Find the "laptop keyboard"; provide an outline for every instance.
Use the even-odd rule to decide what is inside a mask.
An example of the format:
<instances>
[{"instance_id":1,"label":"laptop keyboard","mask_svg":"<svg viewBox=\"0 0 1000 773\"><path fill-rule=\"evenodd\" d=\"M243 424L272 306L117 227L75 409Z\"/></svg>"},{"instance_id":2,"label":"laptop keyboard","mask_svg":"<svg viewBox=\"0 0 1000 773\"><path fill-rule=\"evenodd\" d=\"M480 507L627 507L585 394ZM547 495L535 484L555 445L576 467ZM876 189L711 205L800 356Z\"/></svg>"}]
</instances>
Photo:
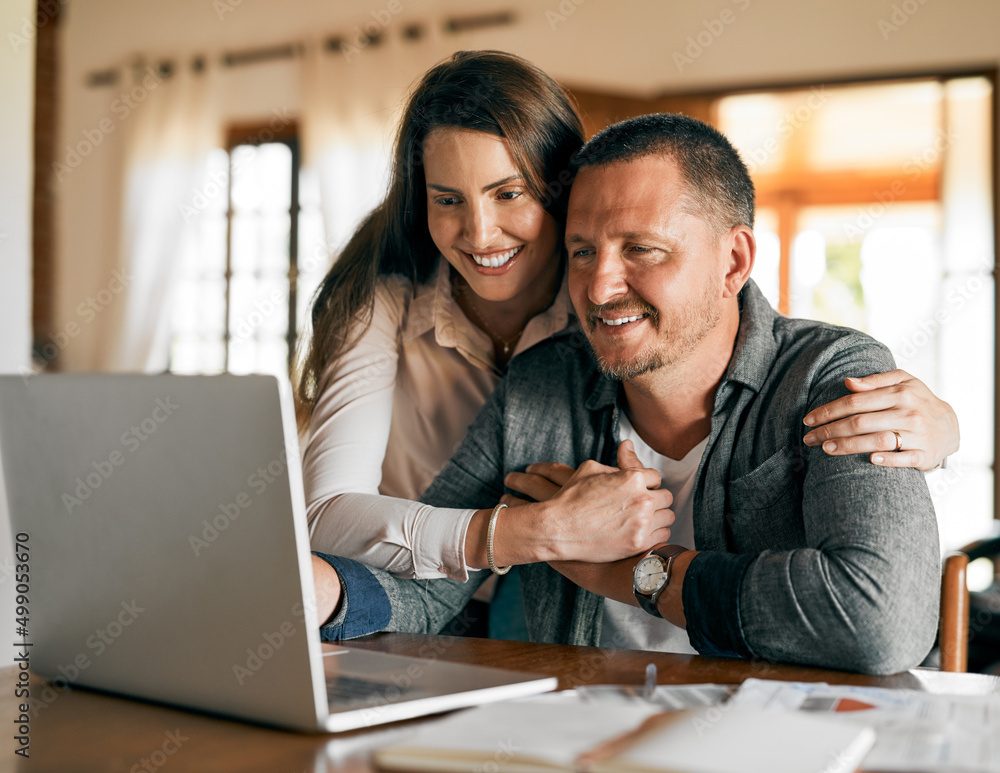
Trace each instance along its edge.
<instances>
[{"instance_id":1,"label":"laptop keyboard","mask_svg":"<svg viewBox=\"0 0 1000 773\"><path fill-rule=\"evenodd\" d=\"M389 682L371 680L355 676L338 675L327 677L326 681L328 700L331 705L382 704L396 701L403 698L411 699L426 691L409 686L405 687Z\"/></svg>"}]
</instances>

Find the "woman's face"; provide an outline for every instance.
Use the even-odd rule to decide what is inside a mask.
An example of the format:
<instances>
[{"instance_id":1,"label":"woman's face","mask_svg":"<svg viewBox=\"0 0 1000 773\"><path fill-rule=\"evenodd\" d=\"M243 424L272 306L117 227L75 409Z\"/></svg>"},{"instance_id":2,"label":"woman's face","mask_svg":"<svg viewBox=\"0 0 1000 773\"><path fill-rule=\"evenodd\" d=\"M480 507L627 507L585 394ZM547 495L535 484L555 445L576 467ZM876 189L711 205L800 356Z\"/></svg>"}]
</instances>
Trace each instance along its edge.
<instances>
[{"instance_id":1,"label":"woman's face","mask_svg":"<svg viewBox=\"0 0 1000 773\"><path fill-rule=\"evenodd\" d=\"M424 142L424 158L428 203L428 225L431 237L441 253L480 298L490 301L507 301L517 297L552 292L558 274L559 252L557 222L532 195L511 156L505 140L489 133L449 127L432 130Z\"/></svg>"}]
</instances>

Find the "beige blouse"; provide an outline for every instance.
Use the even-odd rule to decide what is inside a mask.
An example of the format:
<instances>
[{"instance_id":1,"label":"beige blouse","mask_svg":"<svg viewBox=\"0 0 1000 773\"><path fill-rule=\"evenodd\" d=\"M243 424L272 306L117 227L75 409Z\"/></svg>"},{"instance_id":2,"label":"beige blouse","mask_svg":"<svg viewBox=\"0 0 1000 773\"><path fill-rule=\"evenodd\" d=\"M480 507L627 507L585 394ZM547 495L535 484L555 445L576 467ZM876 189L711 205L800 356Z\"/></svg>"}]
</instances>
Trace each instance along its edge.
<instances>
[{"instance_id":1,"label":"beige blouse","mask_svg":"<svg viewBox=\"0 0 1000 773\"><path fill-rule=\"evenodd\" d=\"M441 258L435 277L412 293L412 283L397 276L383 278L377 286L372 324L355 347L344 355L326 375L325 385L315 407L303 456L303 471L312 549L356 559L403 577L467 579L464 545L466 532L474 510L434 508L415 502L455 451L478 412L499 381L490 338L468 320L452 297L449 264ZM515 355L568 326L571 311L565 279L552 305L529 321L515 349Z\"/></svg>"}]
</instances>

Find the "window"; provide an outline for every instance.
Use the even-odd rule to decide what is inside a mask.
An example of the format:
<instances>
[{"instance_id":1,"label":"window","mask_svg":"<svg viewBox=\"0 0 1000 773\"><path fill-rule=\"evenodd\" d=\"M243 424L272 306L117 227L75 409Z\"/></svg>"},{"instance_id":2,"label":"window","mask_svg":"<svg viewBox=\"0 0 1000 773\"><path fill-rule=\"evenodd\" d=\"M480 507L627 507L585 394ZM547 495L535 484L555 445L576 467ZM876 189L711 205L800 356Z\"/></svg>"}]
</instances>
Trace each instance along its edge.
<instances>
[{"instance_id":1,"label":"window","mask_svg":"<svg viewBox=\"0 0 1000 773\"><path fill-rule=\"evenodd\" d=\"M715 104L716 125L735 142L750 167L758 192L758 259L753 276L775 306L788 315L814 318L863 330L889 345L899 366L920 378L953 407L961 420L962 449L949 468L928 478L940 522L943 547L956 548L988 531L994 513L993 466L994 454L994 233L992 192L993 82L987 77L951 77L749 93L721 97Z\"/></svg>"},{"instance_id":2,"label":"window","mask_svg":"<svg viewBox=\"0 0 1000 773\"><path fill-rule=\"evenodd\" d=\"M199 216L197 238L183 256L172 319L170 370L177 373L289 373L298 339L303 333L308 303L325 269L322 261L308 261L308 271L300 272L300 244L322 242L322 225L317 184L311 176L300 171L299 146L293 127L286 136L275 137L271 128L233 129L228 147L210 155L202 189L195 194Z\"/></svg>"}]
</instances>

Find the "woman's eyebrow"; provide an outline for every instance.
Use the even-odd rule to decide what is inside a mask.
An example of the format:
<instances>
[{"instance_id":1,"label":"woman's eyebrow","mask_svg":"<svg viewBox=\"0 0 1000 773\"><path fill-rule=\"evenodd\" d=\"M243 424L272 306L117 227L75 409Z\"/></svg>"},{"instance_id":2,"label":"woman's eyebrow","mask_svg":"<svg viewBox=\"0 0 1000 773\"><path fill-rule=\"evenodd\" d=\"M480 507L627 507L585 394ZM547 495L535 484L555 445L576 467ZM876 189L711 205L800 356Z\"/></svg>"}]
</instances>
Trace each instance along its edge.
<instances>
[{"instance_id":1,"label":"woman's eyebrow","mask_svg":"<svg viewBox=\"0 0 1000 773\"><path fill-rule=\"evenodd\" d=\"M513 181L522 179L521 174L515 174L483 187L483 193Z\"/></svg>"},{"instance_id":2,"label":"woman's eyebrow","mask_svg":"<svg viewBox=\"0 0 1000 773\"><path fill-rule=\"evenodd\" d=\"M483 187L482 191L486 192L508 183L518 180L523 178L520 174L515 174L489 184ZM446 193L462 193L458 189L434 183L428 182L427 187L436 191Z\"/></svg>"}]
</instances>

